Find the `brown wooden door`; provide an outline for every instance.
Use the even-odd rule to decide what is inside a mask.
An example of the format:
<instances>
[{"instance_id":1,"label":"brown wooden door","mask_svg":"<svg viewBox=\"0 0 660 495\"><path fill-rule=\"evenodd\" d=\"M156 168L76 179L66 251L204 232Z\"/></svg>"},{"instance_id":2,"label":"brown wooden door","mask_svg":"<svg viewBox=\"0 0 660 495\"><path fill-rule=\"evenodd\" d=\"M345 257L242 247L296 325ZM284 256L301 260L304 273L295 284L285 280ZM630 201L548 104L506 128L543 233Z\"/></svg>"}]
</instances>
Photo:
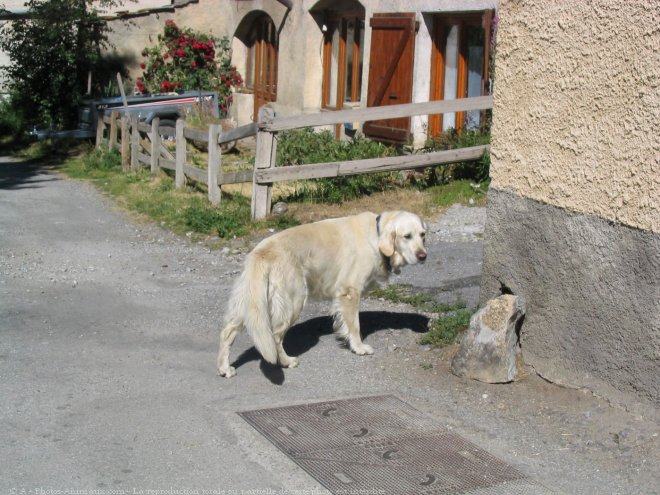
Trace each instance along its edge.
<instances>
[{"instance_id":1,"label":"brown wooden door","mask_svg":"<svg viewBox=\"0 0 660 495\"><path fill-rule=\"evenodd\" d=\"M260 107L266 103L277 101L277 80L278 36L273 21L264 14L255 21L253 29L254 43L248 52L248 70L253 72L248 77L254 91L254 120L256 121Z\"/></svg>"},{"instance_id":2,"label":"brown wooden door","mask_svg":"<svg viewBox=\"0 0 660 495\"><path fill-rule=\"evenodd\" d=\"M376 14L369 20L372 29L367 102L368 107L412 103L414 46L417 25L414 13L399 13L395 14ZM410 139L410 117L367 122L364 126L365 135L377 139L405 143Z\"/></svg>"}]
</instances>

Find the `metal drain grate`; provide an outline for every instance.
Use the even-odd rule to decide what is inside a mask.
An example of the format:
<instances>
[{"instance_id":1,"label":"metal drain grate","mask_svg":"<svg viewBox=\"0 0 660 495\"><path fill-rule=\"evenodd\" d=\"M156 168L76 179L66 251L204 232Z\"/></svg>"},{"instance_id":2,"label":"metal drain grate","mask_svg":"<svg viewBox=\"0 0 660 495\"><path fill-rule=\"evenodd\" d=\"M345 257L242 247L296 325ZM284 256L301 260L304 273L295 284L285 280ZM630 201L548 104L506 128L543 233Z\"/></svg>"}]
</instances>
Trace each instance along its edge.
<instances>
[{"instance_id":1,"label":"metal drain grate","mask_svg":"<svg viewBox=\"0 0 660 495\"><path fill-rule=\"evenodd\" d=\"M417 495L464 494L485 495L508 494L516 495L553 493L530 480L514 468L457 435L443 428L420 412L393 396L379 396L242 412L238 414L301 467L333 493L378 493L384 495L406 494Z\"/></svg>"}]
</instances>

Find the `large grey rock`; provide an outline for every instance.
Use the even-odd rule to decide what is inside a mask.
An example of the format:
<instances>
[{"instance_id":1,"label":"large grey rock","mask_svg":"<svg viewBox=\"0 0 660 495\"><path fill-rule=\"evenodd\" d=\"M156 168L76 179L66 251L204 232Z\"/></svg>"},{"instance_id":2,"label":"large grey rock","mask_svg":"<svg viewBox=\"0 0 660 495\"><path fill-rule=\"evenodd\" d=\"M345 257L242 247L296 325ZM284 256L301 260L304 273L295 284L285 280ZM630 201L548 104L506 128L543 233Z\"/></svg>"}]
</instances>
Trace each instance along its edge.
<instances>
[{"instance_id":1,"label":"large grey rock","mask_svg":"<svg viewBox=\"0 0 660 495\"><path fill-rule=\"evenodd\" d=\"M506 383L516 379L521 353L518 338L517 327L525 313L524 304L519 296L509 295L502 295L487 302L484 308L475 313L471 319L469 328L461 340L460 347L452 361L452 371L456 376L466 377L488 383Z\"/></svg>"}]
</instances>

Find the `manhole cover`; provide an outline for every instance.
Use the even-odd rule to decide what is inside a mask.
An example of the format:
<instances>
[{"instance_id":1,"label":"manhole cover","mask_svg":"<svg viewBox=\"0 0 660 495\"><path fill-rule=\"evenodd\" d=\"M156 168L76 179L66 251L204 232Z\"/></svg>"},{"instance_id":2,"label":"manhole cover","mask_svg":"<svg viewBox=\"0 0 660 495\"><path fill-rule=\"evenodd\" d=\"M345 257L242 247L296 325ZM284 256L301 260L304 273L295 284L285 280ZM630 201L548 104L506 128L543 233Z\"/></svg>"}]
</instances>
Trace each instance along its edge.
<instances>
[{"instance_id":1,"label":"manhole cover","mask_svg":"<svg viewBox=\"0 0 660 495\"><path fill-rule=\"evenodd\" d=\"M513 467L503 462L456 434L446 430L417 410L392 395L362 398L241 412L242 417L284 453L334 494L365 493L387 495L402 494L445 494L514 495L554 493L535 483Z\"/></svg>"}]
</instances>

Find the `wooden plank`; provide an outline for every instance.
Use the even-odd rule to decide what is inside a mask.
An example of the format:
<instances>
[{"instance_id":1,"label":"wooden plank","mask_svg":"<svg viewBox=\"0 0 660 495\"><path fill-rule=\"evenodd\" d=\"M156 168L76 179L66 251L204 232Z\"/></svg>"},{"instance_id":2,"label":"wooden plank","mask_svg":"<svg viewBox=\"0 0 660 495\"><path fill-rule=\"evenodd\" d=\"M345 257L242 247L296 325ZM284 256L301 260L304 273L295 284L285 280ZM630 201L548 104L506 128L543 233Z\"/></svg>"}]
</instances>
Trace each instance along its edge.
<instances>
[{"instance_id":1,"label":"wooden plank","mask_svg":"<svg viewBox=\"0 0 660 495\"><path fill-rule=\"evenodd\" d=\"M384 172L413 169L479 159L485 151L490 149L489 145L478 146L421 154L350 161L293 166L279 167L268 169L260 169L255 171L255 184L264 184L282 181L354 175L366 173Z\"/></svg>"},{"instance_id":2,"label":"wooden plank","mask_svg":"<svg viewBox=\"0 0 660 495\"><path fill-rule=\"evenodd\" d=\"M184 120L179 118L176 122L176 157L175 164L176 162L175 177L175 188L182 188L185 184L184 167L186 159L186 140L184 136Z\"/></svg>"},{"instance_id":3,"label":"wooden plank","mask_svg":"<svg viewBox=\"0 0 660 495\"><path fill-rule=\"evenodd\" d=\"M208 142L208 129L196 129L184 127L184 136L188 139L196 140L197 141Z\"/></svg>"},{"instance_id":4,"label":"wooden plank","mask_svg":"<svg viewBox=\"0 0 660 495\"><path fill-rule=\"evenodd\" d=\"M255 165L255 181L253 184L253 189L251 207L252 217L254 221L265 217L270 213L272 184L265 182L256 183L256 174L257 170L268 169L274 168L276 155L276 146L275 133L263 130L258 130L256 140ZM259 123L272 119L274 113L272 109L263 105L259 111Z\"/></svg>"},{"instance_id":5,"label":"wooden plank","mask_svg":"<svg viewBox=\"0 0 660 495\"><path fill-rule=\"evenodd\" d=\"M140 168L140 164L143 164L149 166L151 162L151 156L147 154L140 152L137 153L138 168Z\"/></svg>"},{"instance_id":6,"label":"wooden plank","mask_svg":"<svg viewBox=\"0 0 660 495\"><path fill-rule=\"evenodd\" d=\"M230 172L220 173L218 180L219 185L253 182L254 170L242 170L244 171Z\"/></svg>"},{"instance_id":7,"label":"wooden plank","mask_svg":"<svg viewBox=\"0 0 660 495\"><path fill-rule=\"evenodd\" d=\"M223 173L218 175L217 184L221 185L241 183L252 182L253 178L253 170L245 170L243 171ZM194 180L207 185L207 171L185 164L184 167L184 174ZM175 162L170 160L161 160L161 167L171 170L175 170Z\"/></svg>"},{"instance_id":8,"label":"wooden plank","mask_svg":"<svg viewBox=\"0 0 660 495\"><path fill-rule=\"evenodd\" d=\"M103 143L103 137L106 126L102 114L99 114L97 121L97 125L96 138L95 144L98 149Z\"/></svg>"},{"instance_id":9,"label":"wooden plank","mask_svg":"<svg viewBox=\"0 0 660 495\"><path fill-rule=\"evenodd\" d=\"M160 152L160 154L167 159L174 161L175 161L175 157L167 148L163 146L161 141Z\"/></svg>"},{"instance_id":10,"label":"wooden plank","mask_svg":"<svg viewBox=\"0 0 660 495\"><path fill-rule=\"evenodd\" d=\"M152 129L151 125L147 124L143 122L139 122L141 123L138 123L138 130L143 133L150 133Z\"/></svg>"},{"instance_id":11,"label":"wooden plank","mask_svg":"<svg viewBox=\"0 0 660 495\"><path fill-rule=\"evenodd\" d=\"M187 164L184 164L183 169L183 173L187 176L191 178L200 183L207 184L207 171L197 168Z\"/></svg>"},{"instance_id":12,"label":"wooden plank","mask_svg":"<svg viewBox=\"0 0 660 495\"><path fill-rule=\"evenodd\" d=\"M277 131L305 127L331 125L352 122L378 120L461 111L481 110L492 108L493 102L492 95L451 100L444 100L379 107L324 112L313 114L279 118L269 117L263 123L259 123L258 127L267 131Z\"/></svg>"},{"instance_id":13,"label":"wooden plank","mask_svg":"<svg viewBox=\"0 0 660 495\"><path fill-rule=\"evenodd\" d=\"M239 127L222 132L219 139L219 144L223 144L245 138L247 137L256 135L257 131L257 124L253 123Z\"/></svg>"},{"instance_id":14,"label":"wooden plank","mask_svg":"<svg viewBox=\"0 0 660 495\"><path fill-rule=\"evenodd\" d=\"M118 120L119 112L116 110L112 110L110 118L110 128L109 143L108 147L111 152L117 145L118 124Z\"/></svg>"},{"instance_id":15,"label":"wooden plank","mask_svg":"<svg viewBox=\"0 0 660 495\"><path fill-rule=\"evenodd\" d=\"M131 119L131 170L137 170L139 167L137 155L140 150L140 136L138 128L138 115L132 115L130 121Z\"/></svg>"},{"instance_id":16,"label":"wooden plank","mask_svg":"<svg viewBox=\"0 0 660 495\"><path fill-rule=\"evenodd\" d=\"M122 167L123 171L128 171L130 163L130 146L129 119L127 115L126 115L121 118L121 159Z\"/></svg>"},{"instance_id":17,"label":"wooden plank","mask_svg":"<svg viewBox=\"0 0 660 495\"><path fill-rule=\"evenodd\" d=\"M220 126L216 124L209 125L207 139L208 143L208 163L207 174L208 196L209 202L215 206L219 204L221 200L221 191L218 182L218 177L220 173L221 163L221 152L220 147L218 144L218 139L220 132Z\"/></svg>"},{"instance_id":18,"label":"wooden plank","mask_svg":"<svg viewBox=\"0 0 660 495\"><path fill-rule=\"evenodd\" d=\"M165 169L173 171L177 170L176 169L176 162L175 160L160 158L159 163L159 167Z\"/></svg>"},{"instance_id":19,"label":"wooden plank","mask_svg":"<svg viewBox=\"0 0 660 495\"><path fill-rule=\"evenodd\" d=\"M150 139L144 138L141 135L140 138L139 143L142 149L146 150L144 151L151 149L150 133L146 136Z\"/></svg>"},{"instance_id":20,"label":"wooden plank","mask_svg":"<svg viewBox=\"0 0 660 495\"><path fill-rule=\"evenodd\" d=\"M161 145L160 136L158 130L160 119L159 117L155 117L152 121L151 130L151 146L150 151L151 155L150 160L150 168L152 175L158 171L160 154Z\"/></svg>"}]
</instances>

